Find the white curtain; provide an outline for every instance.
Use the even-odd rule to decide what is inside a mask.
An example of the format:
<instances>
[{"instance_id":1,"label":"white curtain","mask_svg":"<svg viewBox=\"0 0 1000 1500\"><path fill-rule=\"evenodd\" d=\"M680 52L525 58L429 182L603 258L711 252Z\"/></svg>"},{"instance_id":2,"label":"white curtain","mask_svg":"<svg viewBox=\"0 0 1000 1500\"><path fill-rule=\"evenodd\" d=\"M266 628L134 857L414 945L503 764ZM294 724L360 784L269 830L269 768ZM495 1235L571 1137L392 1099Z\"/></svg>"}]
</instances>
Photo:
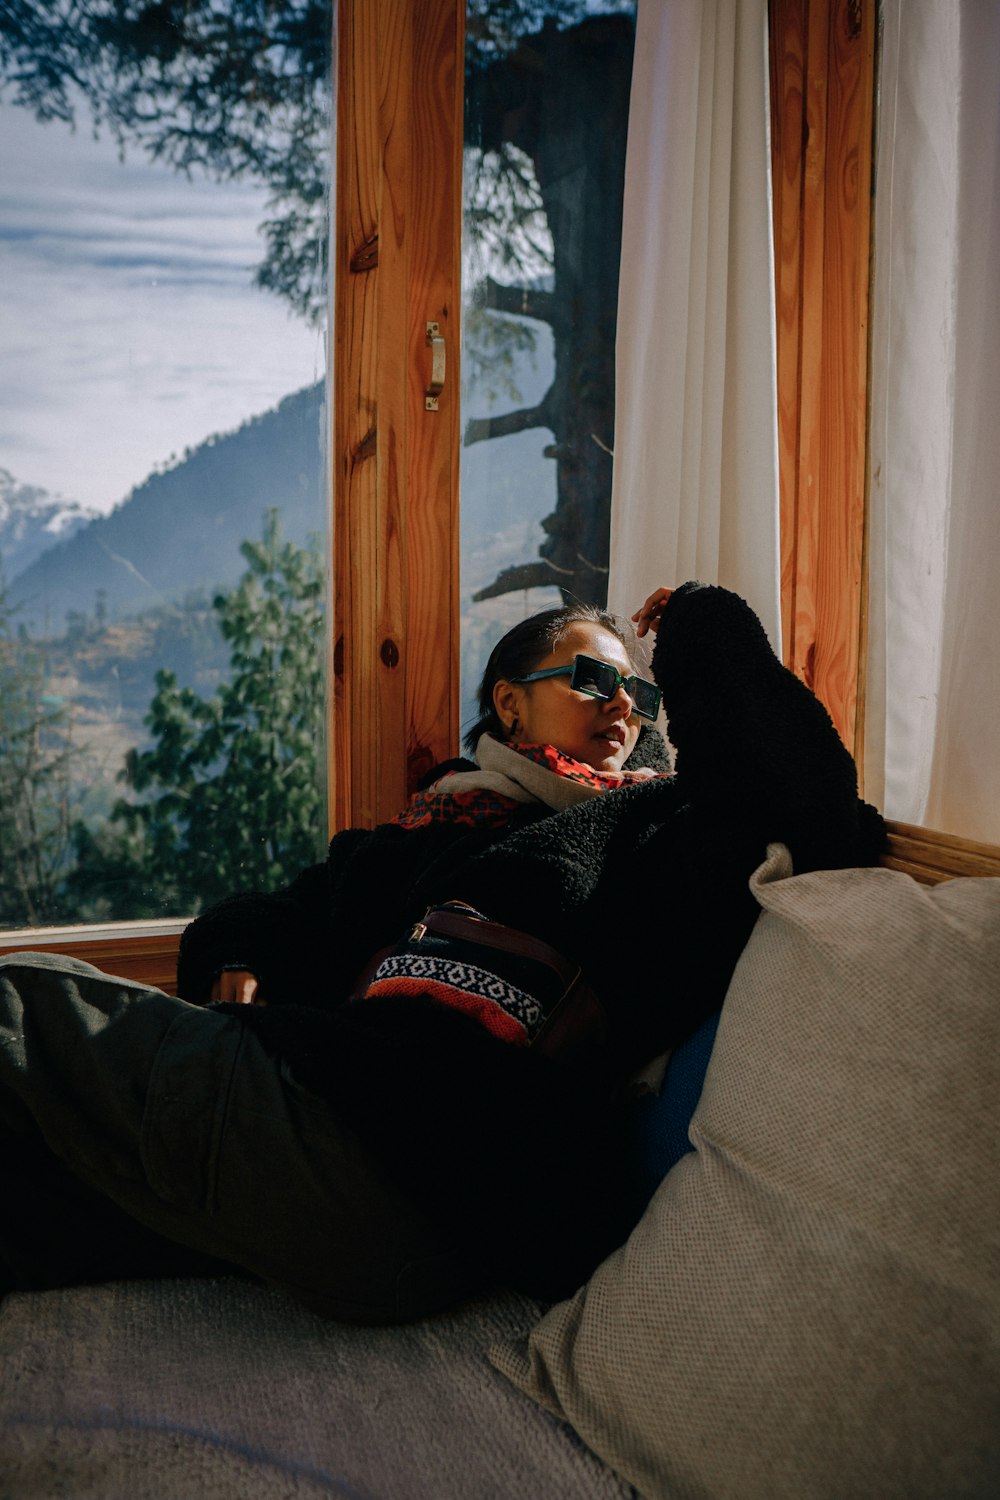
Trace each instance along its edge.
<instances>
[{"instance_id":1,"label":"white curtain","mask_svg":"<svg viewBox=\"0 0 1000 1500\"><path fill-rule=\"evenodd\" d=\"M976 839L1000 842L1000 179L1000 4L992 0L885 0L876 171L871 468L869 656L866 697L865 795L893 818Z\"/></svg>"},{"instance_id":2,"label":"white curtain","mask_svg":"<svg viewBox=\"0 0 1000 1500\"><path fill-rule=\"evenodd\" d=\"M751 602L780 652L780 610L774 284L771 217L767 19L766 0L639 0L627 153L617 341L616 410L609 604L627 614L658 584L672 585L694 577L733 588Z\"/></svg>"}]
</instances>

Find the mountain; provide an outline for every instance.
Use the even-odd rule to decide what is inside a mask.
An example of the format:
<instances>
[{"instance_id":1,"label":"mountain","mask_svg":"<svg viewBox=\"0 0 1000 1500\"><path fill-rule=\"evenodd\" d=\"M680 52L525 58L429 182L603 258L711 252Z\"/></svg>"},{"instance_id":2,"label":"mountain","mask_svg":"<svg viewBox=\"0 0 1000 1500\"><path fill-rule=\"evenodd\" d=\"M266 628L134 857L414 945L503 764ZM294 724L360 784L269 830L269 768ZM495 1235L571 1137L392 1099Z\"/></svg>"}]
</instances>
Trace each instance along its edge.
<instances>
[{"instance_id":1,"label":"mountain","mask_svg":"<svg viewBox=\"0 0 1000 1500\"><path fill-rule=\"evenodd\" d=\"M110 621L132 618L198 591L212 591L234 584L245 570L240 543L260 538L264 513L273 506L281 511L284 537L299 544L326 527L324 384L320 383L288 396L274 409L250 420L232 433L207 439L173 468L150 476L110 514L88 520L16 570L7 563L8 601L18 607L18 617L35 635L62 635L70 616L99 614Z\"/></svg>"},{"instance_id":2,"label":"mountain","mask_svg":"<svg viewBox=\"0 0 1000 1500\"><path fill-rule=\"evenodd\" d=\"M66 541L90 521L94 514L75 502L51 494L43 488L19 482L8 470L0 468L0 563L3 579L10 580L25 570L45 551L59 540Z\"/></svg>"},{"instance_id":3,"label":"mountain","mask_svg":"<svg viewBox=\"0 0 1000 1500\"><path fill-rule=\"evenodd\" d=\"M199 592L210 594L235 584L247 567L238 549L243 541L260 537L265 510L278 507L285 537L302 545L310 533L326 532L323 383L287 396L276 408L248 421L233 433L208 439L171 469L149 476L110 515L93 517L12 481L0 499L15 491L23 498L0 513L0 550L8 583L8 599L35 636L59 637L75 620L96 615L110 622L137 619ZM533 429L462 450L462 593L467 596L493 579L502 567L532 559L543 536L539 521L555 504L554 466L542 456L551 436L546 429ZM29 538L25 517L34 517Z\"/></svg>"}]
</instances>

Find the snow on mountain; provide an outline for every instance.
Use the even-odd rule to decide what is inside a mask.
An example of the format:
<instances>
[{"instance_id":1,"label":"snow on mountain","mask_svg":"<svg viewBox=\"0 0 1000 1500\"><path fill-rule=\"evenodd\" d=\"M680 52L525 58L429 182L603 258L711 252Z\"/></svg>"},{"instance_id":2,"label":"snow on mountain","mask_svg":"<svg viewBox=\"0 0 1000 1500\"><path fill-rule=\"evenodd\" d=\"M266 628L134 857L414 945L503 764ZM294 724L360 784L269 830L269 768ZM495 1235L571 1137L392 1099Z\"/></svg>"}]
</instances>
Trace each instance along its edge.
<instances>
[{"instance_id":1,"label":"snow on mountain","mask_svg":"<svg viewBox=\"0 0 1000 1500\"><path fill-rule=\"evenodd\" d=\"M95 513L73 501L50 493L41 487L21 482L5 468L0 468L0 579L7 584L57 542L66 540L90 521Z\"/></svg>"}]
</instances>

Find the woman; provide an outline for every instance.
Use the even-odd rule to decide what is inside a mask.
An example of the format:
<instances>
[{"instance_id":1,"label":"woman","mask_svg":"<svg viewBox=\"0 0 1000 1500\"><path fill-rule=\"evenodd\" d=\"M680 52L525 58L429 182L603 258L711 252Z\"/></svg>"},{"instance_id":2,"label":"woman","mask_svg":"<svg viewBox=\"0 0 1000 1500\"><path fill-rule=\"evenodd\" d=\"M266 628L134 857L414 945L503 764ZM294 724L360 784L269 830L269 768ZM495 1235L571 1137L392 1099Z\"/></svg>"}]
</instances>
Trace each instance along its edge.
<instances>
[{"instance_id":1,"label":"woman","mask_svg":"<svg viewBox=\"0 0 1000 1500\"><path fill-rule=\"evenodd\" d=\"M0 1108L50 1196L28 1216L35 1239L50 1248L71 1207L78 1214L73 1246L95 1247L89 1266L48 1264L47 1281L240 1265L334 1316L371 1322L417 1316L500 1281L546 1297L569 1293L628 1231L611 1130L617 1089L637 1065L684 1036L718 1005L757 913L746 883L773 838L789 843L797 869L872 861L881 846L881 820L857 800L854 767L819 703L774 659L759 623L741 600L719 588L659 589L636 614L640 633L659 628L653 662L679 760L673 777L636 766L639 709L655 714L656 687L640 681L610 619L572 611L531 621L501 642L488 665L475 738L477 766L454 764L391 825L337 835L326 860L276 895L236 897L200 917L183 936L180 992L206 1010L51 959L0 970ZM5 1258L23 1282L37 1264L14 1234Z\"/></svg>"},{"instance_id":2,"label":"woman","mask_svg":"<svg viewBox=\"0 0 1000 1500\"><path fill-rule=\"evenodd\" d=\"M592 607L579 605L545 611L513 627L490 654L480 691L481 716L466 738L471 751L479 747L480 770L469 761L453 761L431 773L429 784L393 822L373 830L349 830L333 838L326 861L306 871L283 893L258 897L242 895L223 902L191 924L181 943L177 992L194 1003L216 1001L285 1003L308 998L310 1005L335 1005L347 998L373 954L394 941L434 899L452 895L448 882L466 860L515 829L628 780L638 767L668 771L663 739L650 728L633 760L643 721L620 683L608 701L571 689L565 676L527 685L521 679L539 667L560 669L581 653L610 662L626 678L635 672L615 618ZM566 763L520 757L506 746L557 745ZM567 774L572 760L589 767L587 784Z\"/></svg>"}]
</instances>

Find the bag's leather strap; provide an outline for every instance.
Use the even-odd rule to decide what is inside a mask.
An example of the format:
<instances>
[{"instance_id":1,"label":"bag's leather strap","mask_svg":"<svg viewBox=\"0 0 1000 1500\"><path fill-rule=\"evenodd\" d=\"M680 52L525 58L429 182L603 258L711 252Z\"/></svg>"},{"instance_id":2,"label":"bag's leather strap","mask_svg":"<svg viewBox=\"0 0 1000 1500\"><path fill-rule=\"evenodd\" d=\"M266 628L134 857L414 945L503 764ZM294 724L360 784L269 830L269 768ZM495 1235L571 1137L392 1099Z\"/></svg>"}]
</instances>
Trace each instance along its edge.
<instances>
[{"instance_id":1,"label":"bag's leather strap","mask_svg":"<svg viewBox=\"0 0 1000 1500\"><path fill-rule=\"evenodd\" d=\"M456 910L457 902L446 909L431 908L411 932L411 941L419 941L420 929L514 954L546 965L558 975L563 985L563 992L530 1044L533 1050L562 1061L603 1044L608 1034L607 1016L601 1001L586 981L581 968L549 945L525 932L482 917L470 908L468 912Z\"/></svg>"},{"instance_id":2,"label":"bag's leather strap","mask_svg":"<svg viewBox=\"0 0 1000 1500\"><path fill-rule=\"evenodd\" d=\"M444 936L452 937L543 963L557 973L566 991L582 977L582 970L550 946L524 932L493 921L452 909L431 908L411 931L410 942L419 941L420 929Z\"/></svg>"}]
</instances>

